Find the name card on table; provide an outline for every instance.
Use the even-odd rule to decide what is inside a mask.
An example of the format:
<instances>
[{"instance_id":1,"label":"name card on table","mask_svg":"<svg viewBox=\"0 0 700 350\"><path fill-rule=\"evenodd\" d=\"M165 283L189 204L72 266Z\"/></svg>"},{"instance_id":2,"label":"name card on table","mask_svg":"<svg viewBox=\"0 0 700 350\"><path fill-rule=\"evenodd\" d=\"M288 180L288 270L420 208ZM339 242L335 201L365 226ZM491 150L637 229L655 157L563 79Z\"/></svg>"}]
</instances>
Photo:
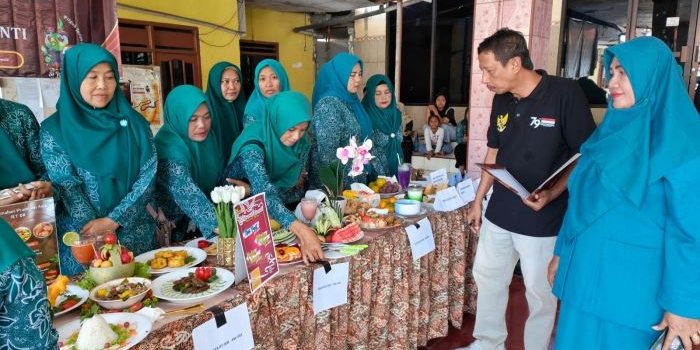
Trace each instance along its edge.
<instances>
[{"instance_id":1,"label":"name card on table","mask_svg":"<svg viewBox=\"0 0 700 350\"><path fill-rule=\"evenodd\" d=\"M327 272L323 267L314 270L313 281L313 308L315 314L334 307L348 303L349 262L344 263L333 264L331 270Z\"/></svg>"},{"instance_id":2,"label":"name card on table","mask_svg":"<svg viewBox=\"0 0 700 350\"><path fill-rule=\"evenodd\" d=\"M265 199L265 193L263 192L240 202L234 205L234 212L242 249L236 249L236 271L240 271L241 260L244 261L251 290L252 293L277 274L279 270Z\"/></svg>"},{"instance_id":3,"label":"name card on table","mask_svg":"<svg viewBox=\"0 0 700 350\"><path fill-rule=\"evenodd\" d=\"M471 179L467 179L463 181L456 184L456 188L458 193L460 197L464 203L468 203L472 202L475 198L475 188L473 183Z\"/></svg>"},{"instance_id":4,"label":"name card on table","mask_svg":"<svg viewBox=\"0 0 700 350\"><path fill-rule=\"evenodd\" d=\"M434 205L434 209L438 211L451 211L466 205L457 191L455 187L449 187L436 193Z\"/></svg>"},{"instance_id":5,"label":"name card on table","mask_svg":"<svg viewBox=\"0 0 700 350\"><path fill-rule=\"evenodd\" d=\"M217 315L216 312L214 318L193 329L192 336L195 350L222 350L226 349L235 350L247 350L251 349L255 346L249 317L249 313L246 302L230 310Z\"/></svg>"},{"instance_id":6,"label":"name card on table","mask_svg":"<svg viewBox=\"0 0 700 350\"><path fill-rule=\"evenodd\" d=\"M445 186L448 184L449 180L447 174L447 172L445 168L443 168L429 173L429 182L435 187L437 187L441 185Z\"/></svg>"},{"instance_id":7,"label":"name card on table","mask_svg":"<svg viewBox=\"0 0 700 350\"><path fill-rule=\"evenodd\" d=\"M411 249L413 259L417 260L435 250L435 242L432 227L428 218L424 218L408 226L405 229L407 233Z\"/></svg>"}]
</instances>

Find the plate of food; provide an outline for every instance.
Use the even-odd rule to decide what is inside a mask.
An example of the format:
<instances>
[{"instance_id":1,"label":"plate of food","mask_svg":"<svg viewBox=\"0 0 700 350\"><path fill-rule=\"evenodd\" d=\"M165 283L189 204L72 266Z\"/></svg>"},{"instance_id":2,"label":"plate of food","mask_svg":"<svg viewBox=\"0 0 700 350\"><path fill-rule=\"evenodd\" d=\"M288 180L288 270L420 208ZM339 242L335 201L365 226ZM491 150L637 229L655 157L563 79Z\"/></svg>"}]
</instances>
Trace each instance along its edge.
<instances>
[{"instance_id":1,"label":"plate of food","mask_svg":"<svg viewBox=\"0 0 700 350\"><path fill-rule=\"evenodd\" d=\"M132 313L107 313L95 315L81 323L77 318L57 328L59 335L59 341L58 343L60 350L95 349L120 350L125 350L131 348L146 337L151 330L152 326L152 322L144 315Z\"/></svg>"},{"instance_id":2,"label":"plate of food","mask_svg":"<svg viewBox=\"0 0 700 350\"><path fill-rule=\"evenodd\" d=\"M299 263L304 261L303 260L300 247L296 244L291 245L283 244L279 244L275 246L276 255L279 265L290 265Z\"/></svg>"},{"instance_id":3,"label":"plate of food","mask_svg":"<svg viewBox=\"0 0 700 350\"><path fill-rule=\"evenodd\" d=\"M344 218L345 224L353 223L357 224L363 231L381 231L402 226L402 220L398 217L391 214L382 214L370 211L369 210L366 214L349 215Z\"/></svg>"},{"instance_id":4,"label":"plate of food","mask_svg":"<svg viewBox=\"0 0 700 350\"><path fill-rule=\"evenodd\" d=\"M197 265L207 259L207 254L203 249L188 247L168 247L158 249L141 254L135 257L136 261L149 265L149 273L156 275L172 272Z\"/></svg>"},{"instance_id":5,"label":"plate of food","mask_svg":"<svg viewBox=\"0 0 700 350\"><path fill-rule=\"evenodd\" d=\"M217 254L218 248L216 242L211 242L203 238L196 238L186 243L184 247L196 248L204 250L208 255L212 256Z\"/></svg>"},{"instance_id":6,"label":"plate of food","mask_svg":"<svg viewBox=\"0 0 700 350\"><path fill-rule=\"evenodd\" d=\"M196 303L210 298L222 292L231 286L235 282L235 278L232 272L222 268L210 267L198 267L174 271L160 276L152 281L152 286L153 295L160 299L179 304L188 303Z\"/></svg>"},{"instance_id":7,"label":"plate of food","mask_svg":"<svg viewBox=\"0 0 700 350\"><path fill-rule=\"evenodd\" d=\"M58 295L55 302L55 306L50 309L55 318L56 317L63 315L81 306L87 300L89 295L89 291L83 289L76 285L70 284L66 286L66 291L62 294Z\"/></svg>"},{"instance_id":8,"label":"plate of food","mask_svg":"<svg viewBox=\"0 0 700 350\"><path fill-rule=\"evenodd\" d=\"M33 235L37 238L41 238L41 239L49 237L53 232L54 231L54 227L52 223L48 222L41 222L33 227Z\"/></svg>"},{"instance_id":9,"label":"plate of food","mask_svg":"<svg viewBox=\"0 0 700 350\"><path fill-rule=\"evenodd\" d=\"M325 238L325 243L351 243L356 242L364 238L364 233L358 224L351 222L345 224L342 228L333 230L328 233Z\"/></svg>"},{"instance_id":10,"label":"plate of food","mask_svg":"<svg viewBox=\"0 0 700 350\"><path fill-rule=\"evenodd\" d=\"M14 229L15 231L22 240L26 242L28 240L31 238L32 234L31 230L27 227L21 226L19 227L17 227Z\"/></svg>"},{"instance_id":11,"label":"plate of food","mask_svg":"<svg viewBox=\"0 0 700 350\"><path fill-rule=\"evenodd\" d=\"M285 229L282 229L272 232L273 236L273 241L277 244L288 244L292 242L296 239L296 236L290 231Z\"/></svg>"}]
</instances>

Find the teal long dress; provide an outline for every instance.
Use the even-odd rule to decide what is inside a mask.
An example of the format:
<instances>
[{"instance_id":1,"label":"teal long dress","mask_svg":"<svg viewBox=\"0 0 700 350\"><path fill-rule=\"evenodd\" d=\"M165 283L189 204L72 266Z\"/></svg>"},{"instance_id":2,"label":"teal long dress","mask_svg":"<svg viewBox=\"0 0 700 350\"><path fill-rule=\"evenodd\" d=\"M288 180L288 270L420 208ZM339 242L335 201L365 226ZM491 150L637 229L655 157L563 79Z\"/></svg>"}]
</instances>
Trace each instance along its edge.
<instances>
[{"instance_id":1,"label":"teal long dress","mask_svg":"<svg viewBox=\"0 0 700 350\"><path fill-rule=\"evenodd\" d=\"M700 140L700 118L688 96L675 59L665 43L654 37L641 37L607 49L604 54L605 66L609 67L614 56L618 59L634 91L635 104L631 108L616 109L611 101L601 125L580 148L581 156L568 182L569 204L555 248L555 253L560 259L553 291L561 300L561 311L556 334L555 349L647 349L659 334L650 327L660 322L665 312L693 319L700 319L700 218L700 197L691 194L700 193Z\"/></svg>"},{"instance_id":2,"label":"teal long dress","mask_svg":"<svg viewBox=\"0 0 700 350\"><path fill-rule=\"evenodd\" d=\"M210 133L215 136L220 147L220 151L223 155L224 159L228 159L231 147L243 128L243 120L246 103L245 93L242 87L238 96L234 101L229 102L223 96L221 88L221 82L223 74L228 69L234 70L242 83L243 77L239 67L229 62L222 61L215 64L210 70L206 92L207 101L212 117L212 125Z\"/></svg>"},{"instance_id":3,"label":"teal long dress","mask_svg":"<svg viewBox=\"0 0 700 350\"><path fill-rule=\"evenodd\" d=\"M39 124L31 111L27 106L8 100L0 99L0 152L3 156L3 160L0 164L0 190L16 186L20 183L25 183L37 180L47 180L46 171L40 157L39 140Z\"/></svg>"},{"instance_id":4,"label":"teal long dress","mask_svg":"<svg viewBox=\"0 0 700 350\"><path fill-rule=\"evenodd\" d=\"M372 139L374 143L371 154L376 157L371 162L374 175L393 176L397 174L399 163L399 159L403 159L403 153L401 145L403 139L401 114L396 105L396 98L394 92L394 87L389 78L381 74L376 74L369 78L366 85L366 93L362 100L362 104L367 112L372 123L373 131ZM375 98L376 87L381 85L386 85L391 94L391 103L385 108L380 108L376 105Z\"/></svg>"}]
</instances>

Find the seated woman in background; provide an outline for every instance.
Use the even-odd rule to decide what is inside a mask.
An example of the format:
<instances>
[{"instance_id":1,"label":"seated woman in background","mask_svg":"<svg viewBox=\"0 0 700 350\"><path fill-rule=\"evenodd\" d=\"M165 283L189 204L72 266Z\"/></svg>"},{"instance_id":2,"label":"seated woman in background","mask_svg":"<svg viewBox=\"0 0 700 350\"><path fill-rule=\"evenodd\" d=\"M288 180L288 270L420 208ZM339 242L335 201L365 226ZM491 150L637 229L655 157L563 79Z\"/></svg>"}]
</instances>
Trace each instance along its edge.
<instances>
[{"instance_id":1,"label":"seated woman in background","mask_svg":"<svg viewBox=\"0 0 700 350\"><path fill-rule=\"evenodd\" d=\"M322 188L319 172L321 166L332 164L338 161L336 154L337 149L347 146L351 137L355 136L358 144L372 137L373 130L371 121L357 95L362 79L363 62L359 57L346 53L339 53L331 60L322 66L317 78L312 97L313 112L312 123L312 141L311 170L309 178L311 182L311 188L318 189ZM352 162L347 162L340 170L344 176L343 184L347 189L353 182L368 183L366 173L353 177L348 176L352 166ZM377 151L373 147L371 152Z\"/></svg>"},{"instance_id":2,"label":"seated woman in background","mask_svg":"<svg viewBox=\"0 0 700 350\"><path fill-rule=\"evenodd\" d=\"M369 78L366 85L366 93L362 101L362 103L370 118L373 128L373 134L372 139L374 143L372 153L375 157L372 161L372 169L375 175L393 176L397 174L399 163L399 159L403 157L403 152L401 147L402 137L402 125L401 114L396 105L396 99L394 93L394 88L387 76L381 74L377 74Z\"/></svg>"},{"instance_id":3,"label":"seated woman in background","mask_svg":"<svg viewBox=\"0 0 700 350\"><path fill-rule=\"evenodd\" d=\"M462 176L465 172L466 167L469 135L469 107L466 107L464 119L457 124L456 133L457 140L457 144L454 150L455 160L456 160L455 167L459 169Z\"/></svg>"},{"instance_id":4,"label":"seated woman in background","mask_svg":"<svg viewBox=\"0 0 700 350\"><path fill-rule=\"evenodd\" d=\"M444 131L440 126L440 118L436 115L431 115L428 122L428 126L424 131L424 143L420 145L419 152L424 153L427 159L429 159L434 155L441 155L448 154L452 151L450 143L444 143Z\"/></svg>"},{"instance_id":5,"label":"seated woman in background","mask_svg":"<svg viewBox=\"0 0 700 350\"><path fill-rule=\"evenodd\" d=\"M216 185L217 179L223 169L224 159L211 128L213 124L205 95L197 87L190 85L179 85L168 94L164 110L164 125L157 134L155 140L158 156L158 166L156 192L156 202L168 219L177 225L171 236L173 241L181 241L199 236L194 229L189 231L190 221L194 222L195 226L206 239L212 239L217 223L213 205L209 199L209 194Z\"/></svg>"},{"instance_id":6,"label":"seated woman in background","mask_svg":"<svg viewBox=\"0 0 700 350\"><path fill-rule=\"evenodd\" d=\"M256 66L254 83L255 87L245 107L243 123L244 128L260 120L264 117L264 108L267 99L277 93L290 90L290 85L287 73L281 63L273 59L264 59Z\"/></svg>"},{"instance_id":7,"label":"seated woman in background","mask_svg":"<svg viewBox=\"0 0 700 350\"><path fill-rule=\"evenodd\" d=\"M40 157L39 142L39 124L30 109L24 105L0 98L0 153L3 159L0 163L0 205L10 204L27 200L33 200L52 196L52 188L51 183L47 181L46 171ZM23 184L31 184L31 189L26 188Z\"/></svg>"},{"instance_id":8,"label":"seated woman in background","mask_svg":"<svg viewBox=\"0 0 700 350\"><path fill-rule=\"evenodd\" d=\"M454 113L454 109L449 106L449 102L447 94L445 92L439 91L435 96L433 104L429 105L426 114L426 128L428 127L430 115L434 114L440 117L440 125L445 131L445 142L457 141L456 136L456 127L457 125Z\"/></svg>"},{"instance_id":9,"label":"seated woman in background","mask_svg":"<svg viewBox=\"0 0 700 350\"><path fill-rule=\"evenodd\" d=\"M56 330L52 328L52 318L47 297L47 286L43 275L37 267L33 259L35 254L16 233L13 229L4 219L0 218L0 243L4 251L0 256L0 320L0 348L7 349L26 349L49 350L57 349L58 334Z\"/></svg>"},{"instance_id":10,"label":"seated woman in background","mask_svg":"<svg viewBox=\"0 0 700 350\"><path fill-rule=\"evenodd\" d=\"M242 75L238 66L228 62L222 61L214 65L210 70L206 92L207 102L212 119L212 130L213 136L219 145L224 160L228 159L232 144L239 135L243 127L243 119L246 102L245 94L241 86Z\"/></svg>"},{"instance_id":11,"label":"seated woman in background","mask_svg":"<svg viewBox=\"0 0 700 350\"><path fill-rule=\"evenodd\" d=\"M310 106L308 100L300 92L288 91L274 95L267 101L264 116L259 122L244 129L238 140L234 143L229 164L223 174L228 178L249 181L251 194L265 193L266 202L271 218L279 222L283 228L290 230L299 239L304 262L320 260L324 258L319 241L312 229L297 219L294 214L285 204L293 208L303 195L304 169L307 162L311 142L306 134L310 118Z\"/></svg>"},{"instance_id":12,"label":"seated woman in background","mask_svg":"<svg viewBox=\"0 0 700 350\"><path fill-rule=\"evenodd\" d=\"M102 47L92 44L78 44L67 51L63 60L60 95L57 104L57 112L43 122L41 130L41 155L49 176L59 195L56 208L57 231L62 234L73 230L89 236L111 231L116 233L121 243L138 255L155 248L155 222L146 209L153 199L157 160L152 134L147 121L133 109L121 93L115 93L119 79L116 60L112 54ZM73 275L83 271L83 267L74 260L68 247L64 245L59 237L61 274Z\"/></svg>"}]
</instances>

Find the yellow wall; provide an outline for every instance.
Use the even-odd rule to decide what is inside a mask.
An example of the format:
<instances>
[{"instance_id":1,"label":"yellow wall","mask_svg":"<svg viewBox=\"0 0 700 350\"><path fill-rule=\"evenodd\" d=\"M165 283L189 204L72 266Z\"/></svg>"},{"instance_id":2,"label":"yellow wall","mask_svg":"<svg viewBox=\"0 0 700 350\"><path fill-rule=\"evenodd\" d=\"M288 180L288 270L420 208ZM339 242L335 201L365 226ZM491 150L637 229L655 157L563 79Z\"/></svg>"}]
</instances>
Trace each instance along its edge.
<instances>
[{"instance_id":1,"label":"yellow wall","mask_svg":"<svg viewBox=\"0 0 700 350\"><path fill-rule=\"evenodd\" d=\"M303 93L310 98L312 93L315 79L315 67L313 57L314 45L313 38L307 35L297 34L292 31L292 28L309 25L307 14L281 12L248 7L246 9L247 32L243 39L248 40L272 42L279 42L279 55L280 61L287 71L292 89Z\"/></svg>"},{"instance_id":2,"label":"yellow wall","mask_svg":"<svg viewBox=\"0 0 700 350\"><path fill-rule=\"evenodd\" d=\"M197 5L188 0L152 0L148 1L136 0L117 0L117 14L120 19L127 19L156 22L198 27L200 38L199 42L202 77L202 89L206 88L209 69L216 63L223 60L229 61L236 64L240 64L239 37L230 31L216 30L215 26L219 25L232 30L238 30L237 0L208 0ZM204 25L189 21L166 16L156 13L150 13L147 11L155 11L210 23L213 25ZM135 7L144 10L135 10L128 7Z\"/></svg>"}]
</instances>

